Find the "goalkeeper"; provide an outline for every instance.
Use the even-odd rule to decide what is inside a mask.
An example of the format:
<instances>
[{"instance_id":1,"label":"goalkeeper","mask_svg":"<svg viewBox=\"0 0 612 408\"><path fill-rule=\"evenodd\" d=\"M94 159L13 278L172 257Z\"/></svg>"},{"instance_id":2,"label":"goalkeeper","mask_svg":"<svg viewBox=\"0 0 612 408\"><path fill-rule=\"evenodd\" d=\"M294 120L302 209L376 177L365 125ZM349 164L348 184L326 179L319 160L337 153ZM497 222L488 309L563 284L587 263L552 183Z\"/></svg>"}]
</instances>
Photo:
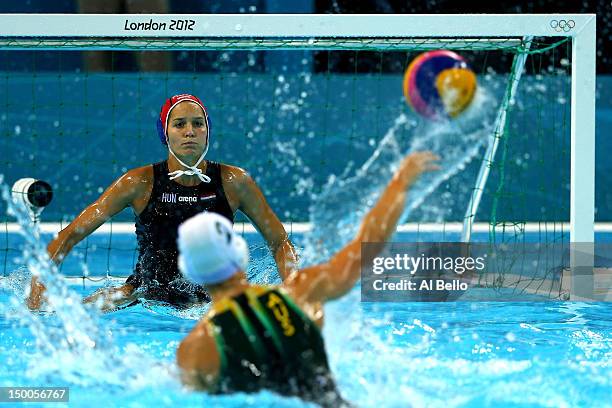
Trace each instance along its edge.
<instances>
[{"instance_id":1,"label":"goalkeeper","mask_svg":"<svg viewBox=\"0 0 612 408\"><path fill-rule=\"evenodd\" d=\"M138 259L133 274L119 287L101 290L86 298L86 302L101 301L105 310L131 303L138 297L163 301L176 305L184 305L208 300L207 294L201 286L191 284L183 279L178 272L176 239L178 226L187 219L203 211L216 213L232 222L236 211L240 210L253 222L265 239L274 257L281 277L285 279L297 266L297 256L283 226L268 204L254 180L241 168L204 160L209 146L210 126L207 110L201 100L194 95L182 94L169 98L162 107L157 125L158 134L162 143L168 147L168 160L131 170L120 177L92 204L79 215L49 243L47 250L54 263L60 263L73 247L113 216L127 207L131 207L135 213ZM27 302L30 309L38 309L44 297L45 285L33 276Z\"/></svg>"}]
</instances>

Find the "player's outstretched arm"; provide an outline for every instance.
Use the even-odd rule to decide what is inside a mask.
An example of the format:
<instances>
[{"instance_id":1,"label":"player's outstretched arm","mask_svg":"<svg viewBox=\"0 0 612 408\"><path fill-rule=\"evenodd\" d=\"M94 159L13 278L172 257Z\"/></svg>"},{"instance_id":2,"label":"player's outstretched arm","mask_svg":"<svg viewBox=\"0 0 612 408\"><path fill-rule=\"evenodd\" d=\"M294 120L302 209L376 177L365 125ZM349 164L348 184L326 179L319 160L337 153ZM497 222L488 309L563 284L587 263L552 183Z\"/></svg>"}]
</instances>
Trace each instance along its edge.
<instances>
[{"instance_id":1,"label":"player's outstretched arm","mask_svg":"<svg viewBox=\"0 0 612 408\"><path fill-rule=\"evenodd\" d=\"M423 172L437 170L436 162L439 158L430 152L418 152L409 155L402 161L398 169L375 205L364 218L357 236L326 263L307 268L296 273L289 277L284 285L296 301L301 304L322 302L342 296L350 290L359 278L361 265L361 242L383 242L389 239L395 231L397 223L405 207L406 190Z\"/></svg>"},{"instance_id":2,"label":"player's outstretched arm","mask_svg":"<svg viewBox=\"0 0 612 408\"><path fill-rule=\"evenodd\" d=\"M82 212L48 244L47 250L52 261L59 264L75 245L94 231L110 218L134 202L148 191L150 183L146 183L148 172L147 166L129 171L119 178L93 203ZM44 284L33 276L31 283L30 294L27 300L28 307L33 310L39 309L45 289Z\"/></svg>"}]
</instances>

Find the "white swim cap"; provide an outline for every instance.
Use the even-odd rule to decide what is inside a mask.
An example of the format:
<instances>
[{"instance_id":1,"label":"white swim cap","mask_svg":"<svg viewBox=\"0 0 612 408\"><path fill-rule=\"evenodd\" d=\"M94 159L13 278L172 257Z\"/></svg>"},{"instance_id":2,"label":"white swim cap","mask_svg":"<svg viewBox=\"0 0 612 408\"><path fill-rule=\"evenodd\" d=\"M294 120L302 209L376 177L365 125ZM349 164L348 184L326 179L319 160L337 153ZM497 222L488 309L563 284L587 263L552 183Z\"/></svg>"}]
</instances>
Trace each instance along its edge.
<instances>
[{"instance_id":1,"label":"white swim cap","mask_svg":"<svg viewBox=\"0 0 612 408\"><path fill-rule=\"evenodd\" d=\"M214 284L219 283L229 278L240 269L246 271L249 258L248 246L243 238L233 232L232 225L229 220L219 214L208 212L203 212L182 223L178 229L178 237L177 241L179 250L178 265L181 272L187 279L199 284Z\"/></svg>"}]
</instances>

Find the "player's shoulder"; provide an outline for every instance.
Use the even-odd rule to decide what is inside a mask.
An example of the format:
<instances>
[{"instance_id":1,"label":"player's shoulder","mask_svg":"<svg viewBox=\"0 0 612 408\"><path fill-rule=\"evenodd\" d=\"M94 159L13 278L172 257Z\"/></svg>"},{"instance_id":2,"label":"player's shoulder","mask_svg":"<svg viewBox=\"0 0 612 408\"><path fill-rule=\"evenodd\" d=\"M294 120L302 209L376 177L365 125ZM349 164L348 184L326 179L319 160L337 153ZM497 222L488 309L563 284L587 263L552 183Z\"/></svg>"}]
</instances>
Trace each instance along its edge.
<instances>
[{"instance_id":1,"label":"player's shoulder","mask_svg":"<svg viewBox=\"0 0 612 408\"><path fill-rule=\"evenodd\" d=\"M224 183L241 184L252 182L251 177L245 169L235 166L227 164L219 163L221 177Z\"/></svg>"},{"instance_id":2,"label":"player's shoulder","mask_svg":"<svg viewBox=\"0 0 612 408\"><path fill-rule=\"evenodd\" d=\"M151 164L147 165L131 169L130 169L126 172L125 172L124 176L139 178L143 178L152 177L153 175L153 166L154 165Z\"/></svg>"},{"instance_id":3,"label":"player's shoulder","mask_svg":"<svg viewBox=\"0 0 612 408\"><path fill-rule=\"evenodd\" d=\"M153 165L147 165L145 166L139 167L131 169L124 173L119 179L120 183L134 186L145 186L153 182L154 176Z\"/></svg>"}]
</instances>

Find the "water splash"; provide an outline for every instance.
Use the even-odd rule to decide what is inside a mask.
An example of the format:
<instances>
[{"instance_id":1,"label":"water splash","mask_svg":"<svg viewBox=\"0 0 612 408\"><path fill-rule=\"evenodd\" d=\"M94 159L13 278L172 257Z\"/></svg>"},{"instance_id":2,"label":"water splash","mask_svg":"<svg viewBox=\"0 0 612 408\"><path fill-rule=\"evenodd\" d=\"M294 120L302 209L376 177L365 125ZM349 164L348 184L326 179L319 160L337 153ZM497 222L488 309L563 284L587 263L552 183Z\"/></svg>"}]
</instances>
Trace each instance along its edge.
<instances>
[{"instance_id":1,"label":"water splash","mask_svg":"<svg viewBox=\"0 0 612 408\"><path fill-rule=\"evenodd\" d=\"M428 196L443 183L464 169L469 162L474 159L492 130L496 104L492 102L493 97L484 89L480 89L471 107L457 120L439 123L426 121L418 122L411 120L404 114L400 114L381 140L369 159L349 177L330 177L310 209L311 232L306 236L303 263L310 264L325 260L354 237L366 212L373 206L402 159L407 153L428 150L432 151L441 157L441 171L423 175L411 188L407 198L406 208L399 222L404 222L413 211L424 203ZM404 134L412 135L406 140L401 139ZM438 206L441 212L444 206Z\"/></svg>"},{"instance_id":2,"label":"water splash","mask_svg":"<svg viewBox=\"0 0 612 408\"><path fill-rule=\"evenodd\" d=\"M47 307L53 313L33 313L28 310L23 299L29 295L29 286L23 282L28 276L23 268L12 274L14 278L8 281L9 288L14 289L10 297L10 307L4 307L3 313L18 325L27 327L34 337L36 344L33 355L28 355L28 377L43 378L84 386L123 387L155 381L169 381L171 369L167 368L160 369L160 364L147 358L132 345L132 350L128 353L117 348L113 341L113 331L103 324L94 305L83 305L81 297L68 288L56 266L51 260L40 238L40 231L37 224L30 223L30 216L26 208L13 202L8 185L3 184L3 178L0 174L0 188L2 197L7 204L7 213L15 218L20 227L20 233L24 239L21 260L31 275L39 278L46 286ZM151 377L147 372L151 370L167 373ZM23 272L22 279L15 276L16 272Z\"/></svg>"}]
</instances>

